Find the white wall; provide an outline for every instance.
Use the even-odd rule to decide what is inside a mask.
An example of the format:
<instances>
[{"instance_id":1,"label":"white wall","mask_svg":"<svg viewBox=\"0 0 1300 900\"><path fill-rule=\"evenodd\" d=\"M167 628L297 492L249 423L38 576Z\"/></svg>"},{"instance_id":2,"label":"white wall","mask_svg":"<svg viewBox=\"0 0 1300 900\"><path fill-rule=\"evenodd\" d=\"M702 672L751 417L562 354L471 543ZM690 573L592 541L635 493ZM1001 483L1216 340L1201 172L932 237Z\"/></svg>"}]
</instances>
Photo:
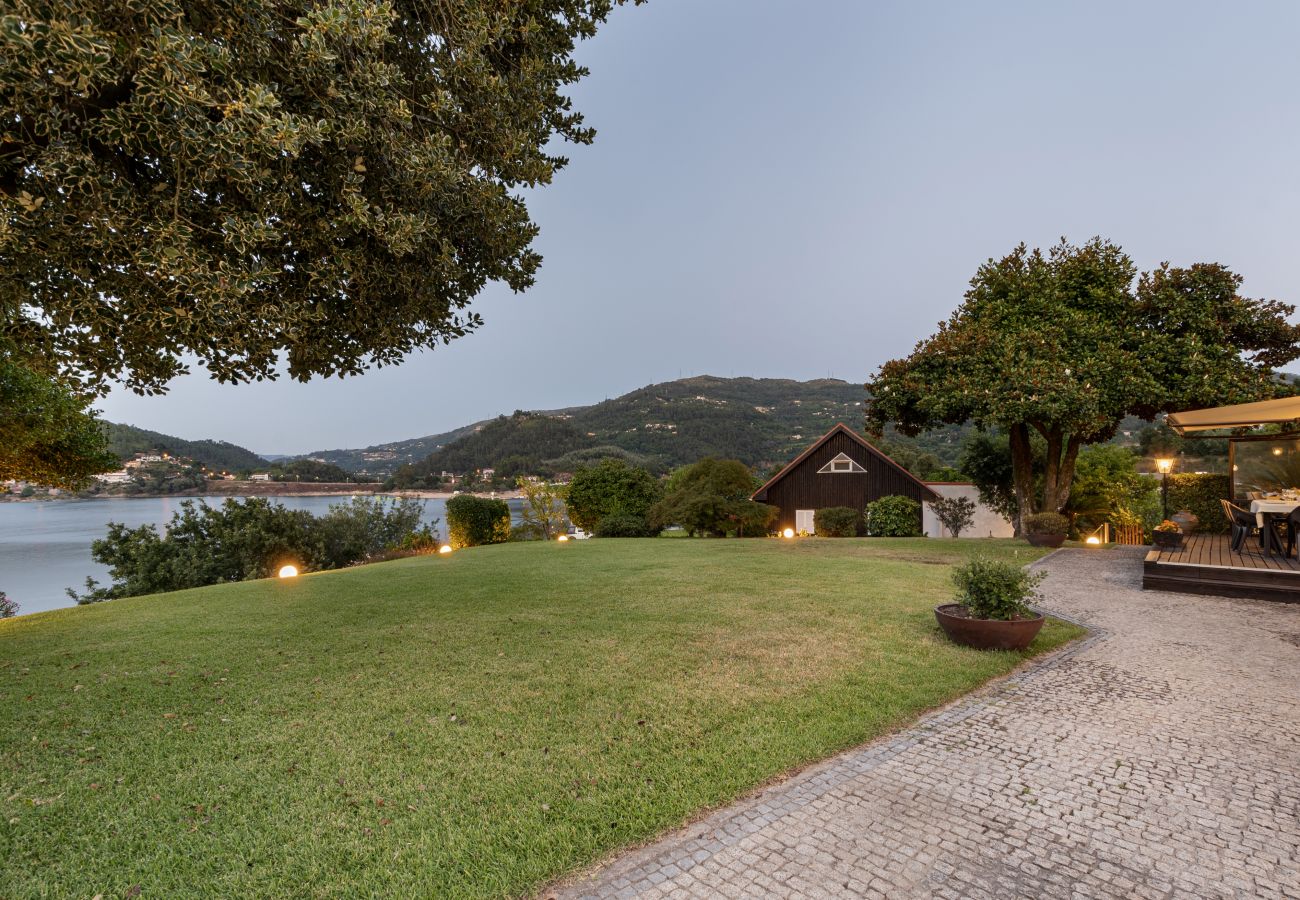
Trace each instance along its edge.
<instances>
[{"instance_id":1,"label":"white wall","mask_svg":"<svg viewBox=\"0 0 1300 900\"><path fill-rule=\"evenodd\" d=\"M1011 522L980 501L977 490L974 485L961 483L931 483L927 485L942 497L969 497L976 505L972 525L961 533L961 538L1013 537L1014 531ZM928 503L923 505L923 532L928 537L951 537L941 524Z\"/></svg>"}]
</instances>

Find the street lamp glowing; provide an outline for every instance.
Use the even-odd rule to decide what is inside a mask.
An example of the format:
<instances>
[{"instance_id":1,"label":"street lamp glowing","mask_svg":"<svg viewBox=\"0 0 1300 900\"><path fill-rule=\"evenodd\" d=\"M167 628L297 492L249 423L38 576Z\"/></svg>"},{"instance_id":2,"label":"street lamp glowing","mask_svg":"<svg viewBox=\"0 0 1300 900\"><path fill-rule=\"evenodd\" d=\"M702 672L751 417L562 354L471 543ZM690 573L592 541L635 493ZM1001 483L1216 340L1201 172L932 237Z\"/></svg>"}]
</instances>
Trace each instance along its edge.
<instances>
[{"instance_id":1,"label":"street lamp glowing","mask_svg":"<svg viewBox=\"0 0 1300 900\"><path fill-rule=\"evenodd\" d=\"M1160 474L1169 474L1172 470L1174 460L1171 458L1157 458L1155 462L1157 470Z\"/></svg>"},{"instance_id":2,"label":"street lamp glowing","mask_svg":"<svg viewBox=\"0 0 1300 900\"><path fill-rule=\"evenodd\" d=\"M297 577L299 573L297 567L291 564L283 565L279 570L278 575L281 579Z\"/></svg>"},{"instance_id":3,"label":"street lamp glowing","mask_svg":"<svg viewBox=\"0 0 1300 900\"><path fill-rule=\"evenodd\" d=\"M787 539L792 539L795 535L794 528L787 528L782 531L782 536Z\"/></svg>"},{"instance_id":4,"label":"street lamp glowing","mask_svg":"<svg viewBox=\"0 0 1300 900\"><path fill-rule=\"evenodd\" d=\"M444 544L439 548L438 552L443 555L452 553L453 548L448 544Z\"/></svg>"}]
</instances>

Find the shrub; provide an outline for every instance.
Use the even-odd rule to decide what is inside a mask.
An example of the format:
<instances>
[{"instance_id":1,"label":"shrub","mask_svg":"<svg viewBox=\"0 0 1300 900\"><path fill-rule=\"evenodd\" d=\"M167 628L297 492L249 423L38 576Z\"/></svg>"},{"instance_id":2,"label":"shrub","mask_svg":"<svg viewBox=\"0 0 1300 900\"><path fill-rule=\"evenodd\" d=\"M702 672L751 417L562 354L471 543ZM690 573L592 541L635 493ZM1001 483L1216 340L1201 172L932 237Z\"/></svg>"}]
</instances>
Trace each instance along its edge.
<instances>
[{"instance_id":1,"label":"shrub","mask_svg":"<svg viewBox=\"0 0 1300 900\"><path fill-rule=\"evenodd\" d=\"M502 543L510 538L510 511L507 503L502 500L484 498L463 494L451 498L446 504L448 535L451 546L456 549L494 543Z\"/></svg>"},{"instance_id":2,"label":"shrub","mask_svg":"<svg viewBox=\"0 0 1300 900\"><path fill-rule=\"evenodd\" d=\"M646 470L630 465L618 458L607 458L594 465L579 468L568 487L567 496L568 516L575 526L594 532L604 516L618 514L645 517L650 509L662 496L662 489L657 479Z\"/></svg>"},{"instance_id":3,"label":"shrub","mask_svg":"<svg viewBox=\"0 0 1300 900\"><path fill-rule=\"evenodd\" d=\"M964 606L973 618L984 619L1009 620L1035 616L1028 603L1039 598L1036 589L1046 575L1042 573L1032 573L1012 563L982 558L975 558L954 570L951 577L958 590L956 601Z\"/></svg>"},{"instance_id":4,"label":"shrub","mask_svg":"<svg viewBox=\"0 0 1300 900\"><path fill-rule=\"evenodd\" d=\"M339 568L375 557L389 550L396 550L409 541L413 549L417 540L433 544L433 532L420 527L424 503L412 498L395 499L355 497L349 502L331 505L328 512L315 521L316 546L306 560L312 568L323 569Z\"/></svg>"},{"instance_id":5,"label":"shrub","mask_svg":"<svg viewBox=\"0 0 1300 900\"><path fill-rule=\"evenodd\" d=\"M664 498L649 509L648 518L653 527L662 528L679 524L692 536L699 534L724 536L730 533L753 537L766 535L779 510L775 507L748 499L756 487L751 471L741 461L706 458L678 470L669 477Z\"/></svg>"},{"instance_id":6,"label":"shrub","mask_svg":"<svg viewBox=\"0 0 1300 900\"><path fill-rule=\"evenodd\" d=\"M836 537L850 537L857 536L862 517L860 512L849 507L829 507L814 511L814 525L815 531L819 536Z\"/></svg>"},{"instance_id":7,"label":"shrub","mask_svg":"<svg viewBox=\"0 0 1300 900\"><path fill-rule=\"evenodd\" d=\"M1069 534L1069 519L1057 512L1040 512L1023 517L1023 528L1027 534Z\"/></svg>"},{"instance_id":8,"label":"shrub","mask_svg":"<svg viewBox=\"0 0 1300 900\"><path fill-rule=\"evenodd\" d=\"M1168 508L1175 513L1186 510L1200 518L1196 531L1218 533L1226 533L1229 529L1229 524L1223 513L1220 500L1229 499L1230 485L1229 475L1223 474L1179 473L1168 475Z\"/></svg>"},{"instance_id":9,"label":"shrub","mask_svg":"<svg viewBox=\"0 0 1300 900\"><path fill-rule=\"evenodd\" d=\"M873 536L890 537L906 537L919 536L921 532L921 506L919 502L901 495L889 495L867 505L866 520L868 533Z\"/></svg>"},{"instance_id":10,"label":"shrub","mask_svg":"<svg viewBox=\"0 0 1300 900\"><path fill-rule=\"evenodd\" d=\"M628 514L616 513L603 517L594 532L596 537L624 538L654 537L657 533L650 525L645 517Z\"/></svg>"},{"instance_id":11,"label":"shrub","mask_svg":"<svg viewBox=\"0 0 1300 900\"><path fill-rule=\"evenodd\" d=\"M951 533L953 538L958 538L961 532L971 526L976 508L974 501L967 497L942 497L929 503L940 523Z\"/></svg>"},{"instance_id":12,"label":"shrub","mask_svg":"<svg viewBox=\"0 0 1300 900\"><path fill-rule=\"evenodd\" d=\"M14 601L10 600L4 592L0 590L0 618L7 618L15 616L19 609L19 604Z\"/></svg>"}]
</instances>

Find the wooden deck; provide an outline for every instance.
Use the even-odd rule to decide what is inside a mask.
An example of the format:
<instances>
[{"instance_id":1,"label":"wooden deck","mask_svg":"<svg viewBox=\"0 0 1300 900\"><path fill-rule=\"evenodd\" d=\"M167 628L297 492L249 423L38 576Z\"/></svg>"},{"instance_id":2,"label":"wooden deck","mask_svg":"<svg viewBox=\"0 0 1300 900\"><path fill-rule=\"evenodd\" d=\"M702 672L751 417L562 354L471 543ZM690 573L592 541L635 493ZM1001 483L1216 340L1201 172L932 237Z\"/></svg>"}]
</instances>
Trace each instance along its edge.
<instances>
[{"instance_id":1,"label":"wooden deck","mask_svg":"<svg viewBox=\"0 0 1300 900\"><path fill-rule=\"evenodd\" d=\"M1147 589L1300 603L1300 559L1266 555L1255 541L1249 541L1241 553L1232 553L1227 535L1193 534L1176 550L1152 549L1144 559L1143 588Z\"/></svg>"}]
</instances>

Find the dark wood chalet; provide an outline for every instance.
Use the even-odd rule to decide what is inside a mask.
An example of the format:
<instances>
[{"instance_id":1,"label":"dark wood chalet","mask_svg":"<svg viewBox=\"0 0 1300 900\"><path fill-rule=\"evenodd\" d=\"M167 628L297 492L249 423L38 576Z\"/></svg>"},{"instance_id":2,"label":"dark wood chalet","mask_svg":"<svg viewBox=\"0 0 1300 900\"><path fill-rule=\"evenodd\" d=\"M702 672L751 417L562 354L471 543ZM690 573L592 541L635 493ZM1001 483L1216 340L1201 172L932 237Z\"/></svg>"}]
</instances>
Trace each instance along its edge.
<instances>
[{"instance_id":1,"label":"dark wood chalet","mask_svg":"<svg viewBox=\"0 0 1300 900\"><path fill-rule=\"evenodd\" d=\"M755 492L752 499L776 506L781 510L776 529L792 528L796 531L814 532L813 517L816 510L831 507L847 507L862 511L868 503L889 495L903 495L923 503L937 499L938 495L929 487L844 424L837 424Z\"/></svg>"}]
</instances>

